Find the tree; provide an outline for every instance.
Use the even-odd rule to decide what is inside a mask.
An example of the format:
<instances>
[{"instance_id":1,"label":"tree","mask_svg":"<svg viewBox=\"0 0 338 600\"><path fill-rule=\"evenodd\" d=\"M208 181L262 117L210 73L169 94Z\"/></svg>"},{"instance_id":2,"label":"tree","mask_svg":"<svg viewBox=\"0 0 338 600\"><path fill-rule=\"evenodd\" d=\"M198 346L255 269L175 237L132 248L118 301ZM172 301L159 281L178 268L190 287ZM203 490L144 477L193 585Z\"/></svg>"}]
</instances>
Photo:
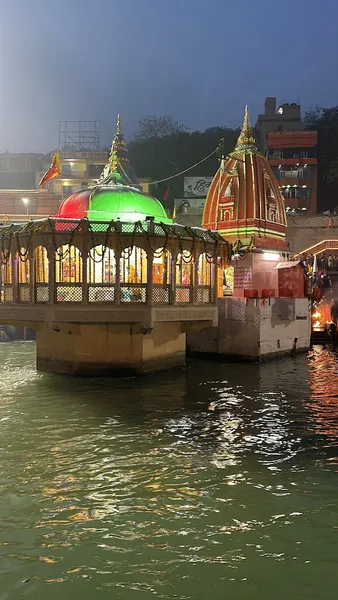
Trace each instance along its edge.
<instances>
[{"instance_id":1,"label":"tree","mask_svg":"<svg viewBox=\"0 0 338 600\"><path fill-rule=\"evenodd\" d=\"M162 138L166 136L174 136L179 135L187 131L186 127L178 123L170 116L162 116L158 117L154 115L148 115L140 119L138 123L137 128L132 138L133 141L140 142L151 139Z\"/></svg>"},{"instance_id":2,"label":"tree","mask_svg":"<svg viewBox=\"0 0 338 600\"><path fill-rule=\"evenodd\" d=\"M318 144L317 148L318 168L318 190L319 206L321 210L330 209L334 209L338 204L338 106L330 108L323 108L316 106L315 108L307 112L304 119L307 129L314 129L318 131Z\"/></svg>"},{"instance_id":3,"label":"tree","mask_svg":"<svg viewBox=\"0 0 338 600\"><path fill-rule=\"evenodd\" d=\"M234 130L223 127L216 127L208 129L204 132L196 131L189 133L184 126L175 126L172 134L162 135L144 135L132 141L129 145L130 159L139 178L148 177L155 181L173 177L174 178L151 188L153 194L162 199L169 185L170 187L170 197L166 207L172 209L174 198L183 198L184 174L177 177L173 176L189 168L211 154L210 158L188 172L186 176L213 176L216 172L219 165L217 154L212 154L219 145L221 138L224 138L224 150L227 155L234 147L239 134L239 130ZM164 130L158 129L159 134ZM144 119L147 123L148 116Z\"/></svg>"}]
</instances>

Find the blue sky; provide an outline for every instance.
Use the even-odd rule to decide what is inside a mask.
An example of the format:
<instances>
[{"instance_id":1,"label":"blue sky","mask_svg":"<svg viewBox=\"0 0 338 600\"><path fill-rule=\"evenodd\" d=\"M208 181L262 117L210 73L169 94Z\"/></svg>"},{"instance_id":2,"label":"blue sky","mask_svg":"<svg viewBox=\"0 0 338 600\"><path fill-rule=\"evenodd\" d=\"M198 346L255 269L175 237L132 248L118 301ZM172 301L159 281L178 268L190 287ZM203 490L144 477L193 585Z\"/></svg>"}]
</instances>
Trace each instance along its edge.
<instances>
[{"instance_id":1,"label":"blue sky","mask_svg":"<svg viewBox=\"0 0 338 600\"><path fill-rule=\"evenodd\" d=\"M101 120L101 145L108 144L115 129L116 114L120 111L126 135L131 135L139 118L148 114L169 114L193 130L219 125L238 126L242 120L244 104L248 103L252 122L262 110L266 95L275 96L281 101L301 101L303 110L316 104L330 106L338 104L338 0L285 0L281 1L249 0L128 0L2 0L0 27L0 151L47 151L58 145L59 120Z\"/></svg>"}]
</instances>

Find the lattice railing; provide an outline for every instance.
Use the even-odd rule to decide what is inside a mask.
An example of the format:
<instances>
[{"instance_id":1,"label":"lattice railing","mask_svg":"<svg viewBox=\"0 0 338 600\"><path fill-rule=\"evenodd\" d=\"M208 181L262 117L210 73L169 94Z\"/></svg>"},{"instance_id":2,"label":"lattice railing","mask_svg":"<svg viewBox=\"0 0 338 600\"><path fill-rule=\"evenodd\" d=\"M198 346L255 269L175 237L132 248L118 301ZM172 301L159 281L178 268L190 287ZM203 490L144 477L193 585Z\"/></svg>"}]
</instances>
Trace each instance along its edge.
<instances>
[{"instance_id":1,"label":"lattice railing","mask_svg":"<svg viewBox=\"0 0 338 600\"><path fill-rule=\"evenodd\" d=\"M115 299L115 288L114 284L90 284L88 288L88 303L114 303Z\"/></svg>"},{"instance_id":2,"label":"lattice railing","mask_svg":"<svg viewBox=\"0 0 338 600\"><path fill-rule=\"evenodd\" d=\"M182 285L178 285L176 286L176 290L175 299L176 303L191 303L192 301L192 286Z\"/></svg>"},{"instance_id":3,"label":"lattice railing","mask_svg":"<svg viewBox=\"0 0 338 600\"><path fill-rule=\"evenodd\" d=\"M35 286L35 302L38 303L47 303L49 300L49 285L44 283L36 283Z\"/></svg>"},{"instance_id":4,"label":"lattice railing","mask_svg":"<svg viewBox=\"0 0 338 600\"><path fill-rule=\"evenodd\" d=\"M120 299L121 303L146 303L146 299L147 285L145 284L121 284Z\"/></svg>"},{"instance_id":5,"label":"lattice railing","mask_svg":"<svg viewBox=\"0 0 338 600\"><path fill-rule=\"evenodd\" d=\"M196 299L197 303L210 303L211 301L211 290L210 286L198 286L197 288L196 295Z\"/></svg>"},{"instance_id":6,"label":"lattice railing","mask_svg":"<svg viewBox=\"0 0 338 600\"><path fill-rule=\"evenodd\" d=\"M170 287L169 285L157 284L153 284L153 287L152 300L154 304L169 304L170 300Z\"/></svg>"},{"instance_id":7,"label":"lattice railing","mask_svg":"<svg viewBox=\"0 0 338 600\"><path fill-rule=\"evenodd\" d=\"M3 295L3 302L6 303L12 303L13 301L13 291L12 284L4 284Z\"/></svg>"},{"instance_id":8,"label":"lattice railing","mask_svg":"<svg viewBox=\"0 0 338 600\"><path fill-rule=\"evenodd\" d=\"M22 284L18 284L18 298L20 303L29 303L31 300L31 295L30 284L24 284L26 283Z\"/></svg>"},{"instance_id":9,"label":"lattice railing","mask_svg":"<svg viewBox=\"0 0 338 600\"><path fill-rule=\"evenodd\" d=\"M57 303L69 302L70 303L78 303L82 302L82 283L77 284L75 283L73 284L56 284L56 299Z\"/></svg>"}]
</instances>

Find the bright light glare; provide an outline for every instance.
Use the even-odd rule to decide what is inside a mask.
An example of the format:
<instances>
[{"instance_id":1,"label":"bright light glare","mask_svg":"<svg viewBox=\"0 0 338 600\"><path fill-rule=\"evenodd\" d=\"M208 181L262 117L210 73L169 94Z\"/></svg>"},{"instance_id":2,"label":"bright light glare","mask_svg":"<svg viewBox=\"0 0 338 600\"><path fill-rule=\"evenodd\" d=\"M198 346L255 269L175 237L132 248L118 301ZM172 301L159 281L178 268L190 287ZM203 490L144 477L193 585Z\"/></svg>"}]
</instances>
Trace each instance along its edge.
<instances>
[{"instance_id":1,"label":"bright light glare","mask_svg":"<svg viewBox=\"0 0 338 600\"><path fill-rule=\"evenodd\" d=\"M27 198L22 198L22 202L27 206L29 202L29 199Z\"/></svg>"},{"instance_id":2,"label":"bright light glare","mask_svg":"<svg viewBox=\"0 0 338 600\"><path fill-rule=\"evenodd\" d=\"M272 260L270 261L276 260L276 261L280 259L280 255L278 253L268 252L264 252L263 256L265 260Z\"/></svg>"}]
</instances>

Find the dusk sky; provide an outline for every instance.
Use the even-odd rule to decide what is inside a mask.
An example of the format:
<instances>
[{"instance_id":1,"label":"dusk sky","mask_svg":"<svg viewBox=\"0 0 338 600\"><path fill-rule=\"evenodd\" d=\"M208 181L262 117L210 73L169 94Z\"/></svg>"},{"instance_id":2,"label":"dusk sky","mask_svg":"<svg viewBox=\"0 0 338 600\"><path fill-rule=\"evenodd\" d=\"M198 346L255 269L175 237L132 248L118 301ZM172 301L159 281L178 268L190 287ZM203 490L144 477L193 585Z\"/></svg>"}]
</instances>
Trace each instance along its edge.
<instances>
[{"instance_id":1,"label":"dusk sky","mask_svg":"<svg viewBox=\"0 0 338 600\"><path fill-rule=\"evenodd\" d=\"M244 106L248 103L252 123L263 109L265 96L276 96L278 101L301 101L303 112L313 105L329 106L338 105L338 0L285 0L279 3L268 0L242 0L238 2L226 0L56 0L1 0L0 32L0 151L48 151L58 146L59 120L101 120L101 145L108 145L115 130L116 114L120 111L126 137L132 134L139 118L148 114L170 115L193 130L219 125L234 127L241 123Z\"/></svg>"}]
</instances>

